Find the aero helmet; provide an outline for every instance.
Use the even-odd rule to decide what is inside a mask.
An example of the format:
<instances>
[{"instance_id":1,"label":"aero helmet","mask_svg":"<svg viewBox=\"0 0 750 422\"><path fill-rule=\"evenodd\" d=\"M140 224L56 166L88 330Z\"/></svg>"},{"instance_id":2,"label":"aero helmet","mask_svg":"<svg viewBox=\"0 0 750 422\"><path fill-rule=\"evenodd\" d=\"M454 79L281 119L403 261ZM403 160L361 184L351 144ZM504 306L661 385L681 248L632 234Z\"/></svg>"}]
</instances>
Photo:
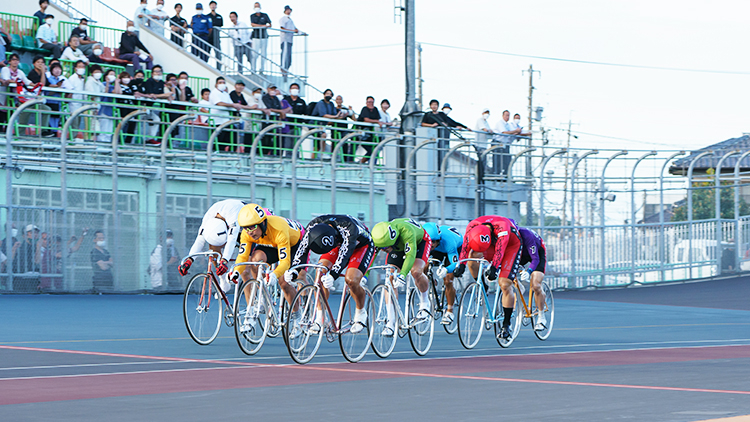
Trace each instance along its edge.
<instances>
[{"instance_id":1,"label":"aero helmet","mask_svg":"<svg viewBox=\"0 0 750 422\"><path fill-rule=\"evenodd\" d=\"M209 245L217 247L225 245L227 241L228 227L226 222L219 218L213 218L203 225L201 233L204 238Z\"/></svg>"},{"instance_id":2,"label":"aero helmet","mask_svg":"<svg viewBox=\"0 0 750 422\"><path fill-rule=\"evenodd\" d=\"M435 223L429 222L427 223L422 224L422 227L426 232L429 236L432 241L439 241L440 239L440 229Z\"/></svg>"},{"instance_id":3,"label":"aero helmet","mask_svg":"<svg viewBox=\"0 0 750 422\"><path fill-rule=\"evenodd\" d=\"M309 244L312 251L318 254L324 254L329 252L335 248L337 231L328 224L322 223L316 225L309 230Z\"/></svg>"},{"instance_id":4,"label":"aero helmet","mask_svg":"<svg viewBox=\"0 0 750 422\"><path fill-rule=\"evenodd\" d=\"M470 230L466 235L468 239L468 244L471 249L476 252L483 252L487 250L491 246L492 240L492 234L490 228L486 225L482 224L475 227Z\"/></svg>"},{"instance_id":5,"label":"aero helmet","mask_svg":"<svg viewBox=\"0 0 750 422\"><path fill-rule=\"evenodd\" d=\"M398 232L392 228L389 222L380 222L375 225L372 230L371 233L373 240L374 245L379 248L389 247L395 244L398 237Z\"/></svg>"},{"instance_id":6,"label":"aero helmet","mask_svg":"<svg viewBox=\"0 0 750 422\"><path fill-rule=\"evenodd\" d=\"M256 204L247 204L241 208L238 217L238 223L240 227L245 228L259 224L261 224L266 221L267 217L267 213L263 208Z\"/></svg>"}]
</instances>

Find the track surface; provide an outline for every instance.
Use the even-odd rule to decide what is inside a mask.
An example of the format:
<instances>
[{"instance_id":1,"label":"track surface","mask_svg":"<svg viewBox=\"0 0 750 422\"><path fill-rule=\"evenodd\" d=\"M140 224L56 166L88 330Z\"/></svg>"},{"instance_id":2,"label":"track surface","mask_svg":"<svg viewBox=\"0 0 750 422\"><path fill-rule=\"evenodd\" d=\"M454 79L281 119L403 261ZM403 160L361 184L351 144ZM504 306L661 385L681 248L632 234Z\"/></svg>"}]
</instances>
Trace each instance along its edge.
<instances>
[{"instance_id":1,"label":"track surface","mask_svg":"<svg viewBox=\"0 0 750 422\"><path fill-rule=\"evenodd\" d=\"M509 349L500 349L490 332L485 332L476 350L463 350L456 336L449 336L437 325L435 341L428 356L419 359L410 349L408 338L399 339L395 354L383 361L370 353L361 364L345 364L336 343L324 344L311 365L299 366L291 362L281 339L269 339L256 357L247 357L238 349L231 329L223 327L219 338L210 346L198 346L190 340L182 323L180 296L0 296L0 420L160 420L203 421L219 417L266 419L322 420L343 419L486 420L497 416L543 421L575 421L637 419L652 421L694 421L750 415L750 280L739 279L645 288L556 294L556 320L552 335L545 343L538 340L527 326Z\"/></svg>"}]
</instances>

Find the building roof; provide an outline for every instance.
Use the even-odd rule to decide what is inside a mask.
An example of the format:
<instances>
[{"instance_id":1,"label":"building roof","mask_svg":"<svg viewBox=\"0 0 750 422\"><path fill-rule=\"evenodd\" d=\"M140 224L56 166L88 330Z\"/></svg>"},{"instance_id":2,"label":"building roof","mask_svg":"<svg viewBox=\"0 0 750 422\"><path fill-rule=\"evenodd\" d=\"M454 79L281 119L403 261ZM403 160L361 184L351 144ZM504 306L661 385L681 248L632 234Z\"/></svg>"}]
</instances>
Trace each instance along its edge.
<instances>
[{"instance_id":1,"label":"building roof","mask_svg":"<svg viewBox=\"0 0 750 422\"><path fill-rule=\"evenodd\" d=\"M743 136L726 140L703 148L692 152L686 157L681 158L677 160L670 166L669 171L672 174L676 174L686 175L689 166L692 160L701 153L708 151L713 153L700 158L694 165L694 171L701 174L710 168L716 168L721 157L727 153L734 151L744 152L750 150L750 135L743 135ZM722 164L722 173L729 172L733 172L739 156L739 154L728 157ZM740 168L741 172L750 170L750 156L746 156L742 161Z\"/></svg>"}]
</instances>

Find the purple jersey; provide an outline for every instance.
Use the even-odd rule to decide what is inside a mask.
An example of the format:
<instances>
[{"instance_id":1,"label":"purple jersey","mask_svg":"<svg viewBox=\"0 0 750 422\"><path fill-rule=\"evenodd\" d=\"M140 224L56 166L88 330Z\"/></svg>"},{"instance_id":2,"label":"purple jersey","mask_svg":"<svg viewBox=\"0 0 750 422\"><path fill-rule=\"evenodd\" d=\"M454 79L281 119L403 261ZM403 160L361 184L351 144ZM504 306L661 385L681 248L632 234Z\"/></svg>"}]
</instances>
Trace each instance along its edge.
<instances>
[{"instance_id":1,"label":"purple jersey","mask_svg":"<svg viewBox=\"0 0 750 422\"><path fill-rule=\"evenodd\" d=\"M519 230L519 234L523 243L522 248L521 265L531 262L529 269L531 272L536 271L544 272L546 264L546 248L543 240L534 230L519 226L514 220L513 222Z\"/></svg>"}]
</instances>

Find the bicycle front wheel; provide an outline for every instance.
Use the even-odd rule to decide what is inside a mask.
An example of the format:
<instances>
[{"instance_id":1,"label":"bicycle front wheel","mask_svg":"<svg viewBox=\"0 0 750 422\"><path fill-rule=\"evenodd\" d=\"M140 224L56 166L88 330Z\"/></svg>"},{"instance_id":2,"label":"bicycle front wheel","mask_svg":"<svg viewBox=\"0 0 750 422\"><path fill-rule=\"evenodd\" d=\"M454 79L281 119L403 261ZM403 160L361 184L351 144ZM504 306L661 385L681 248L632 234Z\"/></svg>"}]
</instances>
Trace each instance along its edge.
<instances>
[{"instance_id":1,"label":"bicycle front wheel","mask_svg":"<svg viewBox=\"0 0 750 422\"><path fill-rule=\"evenodd\" d=\"M395 347L397 339L398 323L398 314L396 306L391 297L388 288L385 284L378 284L375 288L372 293L373 312L371 318L371 330L372 334L371 347L374 353L381 358L387 358L393 351Z\"/></svg>"},{"instance_id":2,"label":"bicycle front wheel","mask_svg":"<svg viewBox=\"0 0 750 422\"><path fill-rule=\"evenodd\" d=\"M411 326L408 332L411 345L417 355L422 356L427 354L431 346L434 335L434 298L431 294L427 295L430 299L429 315L426 318L418 319L417 316L419 312L419 303L418 288L413 288L410 293L407 319Z\"/></svg>"},{"instance_id":3,"label":"bicycle front wheel","mask_svg":"<svg viewBox=\"0 0 750 422\"><path fill-rule=\"evenodd\" d=\"M549 336L552 330L554 321L554 300L552 292L549 286L543 281L541 284L545 298L545 309L543 313L546 319L545 330L534 331L535 335L541 340L546 340ZM535 299L533 291L531 297L532 307L532 313L537 312Z\"/></svg>"},{"instance_id":4,"label":"bicycle front wheel","mask_svg":"<svg viewBox=\"0 0 750 422\"><path fill-rule=\"evenodd\" d=\"M241 285L236 301L234 319L235 323L234 326L235 336L241 350L248 355L254 355L261 349L267 336L270 321L267 317L268 313L267 309L268 305L261 291L261 284L256 280L248 280ZM265 307L264 313L260 311Z\"/></svg>"},{"instance_id":5,"label":"bicycle front wheel","mask_svg":"<svg viewBox=\"0 0 750 422\"><path fill-rule=\"evenodd\" d=\"M308 285L301 289L297 294L293 300L289 316L286 321L287 347L291 358L298 364L304 364L309 362L316 354L320 346L324 332L324 327L321 327L315 320L316 311L320 301L316 286Z\"/></svg>"},{"instance_id":6,"label":"bicycle front wheel","mask_svg":"<svg viewBox=\"0 0 750 422\"><path fill-rule=\"evenodd\" d=\"M521 326L524 313L524 309L521 303L520 293L513 285L512 288L515 295L515 302L511 316L509 328L510 330L510 337L506 339L501 338L499 335L502 329L502 325L504 318L504 310L502 304L502 291L498 289L497 294L500 296L497 301L497 306L495 310L495 317L497 321L494 325L496 340L501 347L506 348L510 346L520 331Z\"/></svg>"},{"instance_id":7,"label":"bicycle front wheel","mask_svg":"<svg viewBox=\"0 0 750 422\"><path fill-rule=\"evenodd\" d=\"M486 314L486 306L482 292L482 290L476 282L468 285L462 294L458 309L458 321L457 325L460 343L467 349L473 349L479 341L484 330L484 326Z\"/></svg>"},{"instance_id":8,"label":"bicycle front wheel","mask_svg":"<svg viewBox=\"0 0 750 422\"><path fill-rule=\"evenodd\" d=\"M208 273L202 273L194 276L189 282L186 288L183 299L183 314L185 323L189 334L194 341L201 345L209 345L218 335L223 317L223 305L220 297L216 296L217 286L213 281L213 275Z\"/></svg>"},{"instance_id":9,"label":"bicycle front wheel","mask_svg":"<svg viewBox=\"0 0 750 422\"><path fill-rule=\"evenodd\" d=\"M367 351L370 346L372 338L372 330L371 330L374 311L372 296L368 289L363 287L365 294L365 299L364 308L367 313L367 320L362 330L354 334L351 330L354 325L354 317L356 309L356 304L353 297L348 290L344 302L344 310L338 322L339 332L339 342L342 353L346 360L352 363L358 362L365 356Z\"/></svg>"}]
</instances>

